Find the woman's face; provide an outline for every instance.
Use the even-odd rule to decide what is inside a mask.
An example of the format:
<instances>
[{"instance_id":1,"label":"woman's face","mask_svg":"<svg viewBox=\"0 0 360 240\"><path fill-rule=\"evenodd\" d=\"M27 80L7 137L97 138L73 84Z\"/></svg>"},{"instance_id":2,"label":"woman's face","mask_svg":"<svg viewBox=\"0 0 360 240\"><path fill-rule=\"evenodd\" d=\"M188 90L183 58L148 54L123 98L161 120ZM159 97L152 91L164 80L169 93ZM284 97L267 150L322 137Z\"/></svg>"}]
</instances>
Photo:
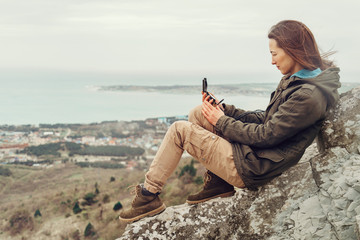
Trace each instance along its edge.
<instances>
[{"instance_id":1,"label":"woman's face","mask_svg":"<svg viewBox=\"0 0 360 240\"><path fill-rule=\"evenodd\" d=\"M280 71L283 75L285 75L290 73L291 75L301 70L303 67L289 56L282 48L278 47L276 40L273 39L269 39L269 46L270 52L272 56L272 65L276 65L276 66Z\"/></svg>"}]
</instances>

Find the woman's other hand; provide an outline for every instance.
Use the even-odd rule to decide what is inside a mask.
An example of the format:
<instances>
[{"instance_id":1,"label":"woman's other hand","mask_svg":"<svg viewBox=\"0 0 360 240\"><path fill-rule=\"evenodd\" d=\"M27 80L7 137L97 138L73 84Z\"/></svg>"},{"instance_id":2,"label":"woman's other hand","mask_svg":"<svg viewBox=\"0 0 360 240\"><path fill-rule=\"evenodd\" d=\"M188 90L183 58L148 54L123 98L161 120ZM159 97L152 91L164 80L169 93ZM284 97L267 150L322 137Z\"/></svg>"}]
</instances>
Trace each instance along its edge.
<instances>
[{"instance_id":1,"label":"woman's other hand","mask_svg":"<svg viewBox=\"0 0 360 240\"><path fill-rule=\"evenodd\" d=\"M210 100L210 103L209 100L210 96L206 96L206 95L204 92L203 94L202 113L207 120L214 126L215 126L219 118L224 115L224 112L220 109L219 105L213 105L211 104L215 101L214 100ZM204 96L205 94L205 98Z\"/></svg>"}]
</instances>

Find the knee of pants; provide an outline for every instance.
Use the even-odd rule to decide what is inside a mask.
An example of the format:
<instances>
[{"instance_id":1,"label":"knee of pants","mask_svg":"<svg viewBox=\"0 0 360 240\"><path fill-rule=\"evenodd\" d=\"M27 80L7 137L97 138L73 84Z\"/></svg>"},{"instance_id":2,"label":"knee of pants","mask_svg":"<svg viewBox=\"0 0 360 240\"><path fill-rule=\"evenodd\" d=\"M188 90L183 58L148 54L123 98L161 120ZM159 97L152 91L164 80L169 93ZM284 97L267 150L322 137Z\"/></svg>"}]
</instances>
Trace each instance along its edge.
<instances>
[{"instance_id":1,"label":"knee of pants","mask_svg":"<svg viewBox=\"0 0 360 240\"><path fill-rule=\"evenodd\" d=\"M175 133L182 135L182 132L186 129L188 128L187 124L191 124L187 121L179 120L181 121L176 121L173 123L171 125L168 130L168 132L172 133L173 134L177 134Z\"/></svg>"},{"instance_id":2,"label":"knee of pants","mask_svg":"<svg viewBox=\"0 0 360 240\"><path fill-rule=\"evenodd\" d=\"M189 112L188 118L189 122L195 123L200 122L200 118L199 117L202 113L201 114L202 106L203 105L199 105L195 107Z\"/></svg>"}]
</instances>

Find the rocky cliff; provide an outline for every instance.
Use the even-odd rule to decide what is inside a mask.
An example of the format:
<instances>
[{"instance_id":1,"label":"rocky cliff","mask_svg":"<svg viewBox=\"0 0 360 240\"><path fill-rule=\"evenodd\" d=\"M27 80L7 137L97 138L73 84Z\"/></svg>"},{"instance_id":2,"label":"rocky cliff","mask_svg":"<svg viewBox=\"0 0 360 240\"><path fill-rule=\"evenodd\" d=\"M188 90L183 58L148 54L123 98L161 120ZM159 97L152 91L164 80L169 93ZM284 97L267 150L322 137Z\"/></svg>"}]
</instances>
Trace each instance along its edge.
<instances>
[{"instance_id":1,"label":"rocky cliff","mask_svg":"<svg viewBox=\"0 0 360 240\"><path fill-rule=\"evenodd\" d=\"M321 151L320 153L315 143L309 147L300 162L267 185L260 188L256 192L237 188L237 192L233 197L222 199L218 198L201 204L191 206L187 204L167 208L162 214L139 221L128 225L121 239L244 239L271 239L275 240L284 239L360 239L360 110L360 86L342 95L339 103L329 119L325 122L319 144Z\"/></svg>"}]
</instances>

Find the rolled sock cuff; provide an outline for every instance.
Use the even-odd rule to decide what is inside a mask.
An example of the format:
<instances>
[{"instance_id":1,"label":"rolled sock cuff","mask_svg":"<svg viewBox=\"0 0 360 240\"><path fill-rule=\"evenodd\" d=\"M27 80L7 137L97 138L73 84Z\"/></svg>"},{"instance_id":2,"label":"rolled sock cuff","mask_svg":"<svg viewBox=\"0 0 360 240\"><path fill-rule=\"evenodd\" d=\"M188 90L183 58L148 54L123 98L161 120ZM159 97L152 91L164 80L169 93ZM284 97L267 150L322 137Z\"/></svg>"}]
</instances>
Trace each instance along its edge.
<instances>
[{"instance_id":1,"label":"rolled sock cuff","mask_svg":"<svg viewBox=\"0 0 360 240\"><path fill-rule=\"evenodd\" d=\"M142 189L141 191L144 196L149 196L158 195L161 193L159 192L154 191L156 192L154 193L152 192L146 189L147 188L143 185L145 184L141 184Z\"/></svg>"}]
</instances>

